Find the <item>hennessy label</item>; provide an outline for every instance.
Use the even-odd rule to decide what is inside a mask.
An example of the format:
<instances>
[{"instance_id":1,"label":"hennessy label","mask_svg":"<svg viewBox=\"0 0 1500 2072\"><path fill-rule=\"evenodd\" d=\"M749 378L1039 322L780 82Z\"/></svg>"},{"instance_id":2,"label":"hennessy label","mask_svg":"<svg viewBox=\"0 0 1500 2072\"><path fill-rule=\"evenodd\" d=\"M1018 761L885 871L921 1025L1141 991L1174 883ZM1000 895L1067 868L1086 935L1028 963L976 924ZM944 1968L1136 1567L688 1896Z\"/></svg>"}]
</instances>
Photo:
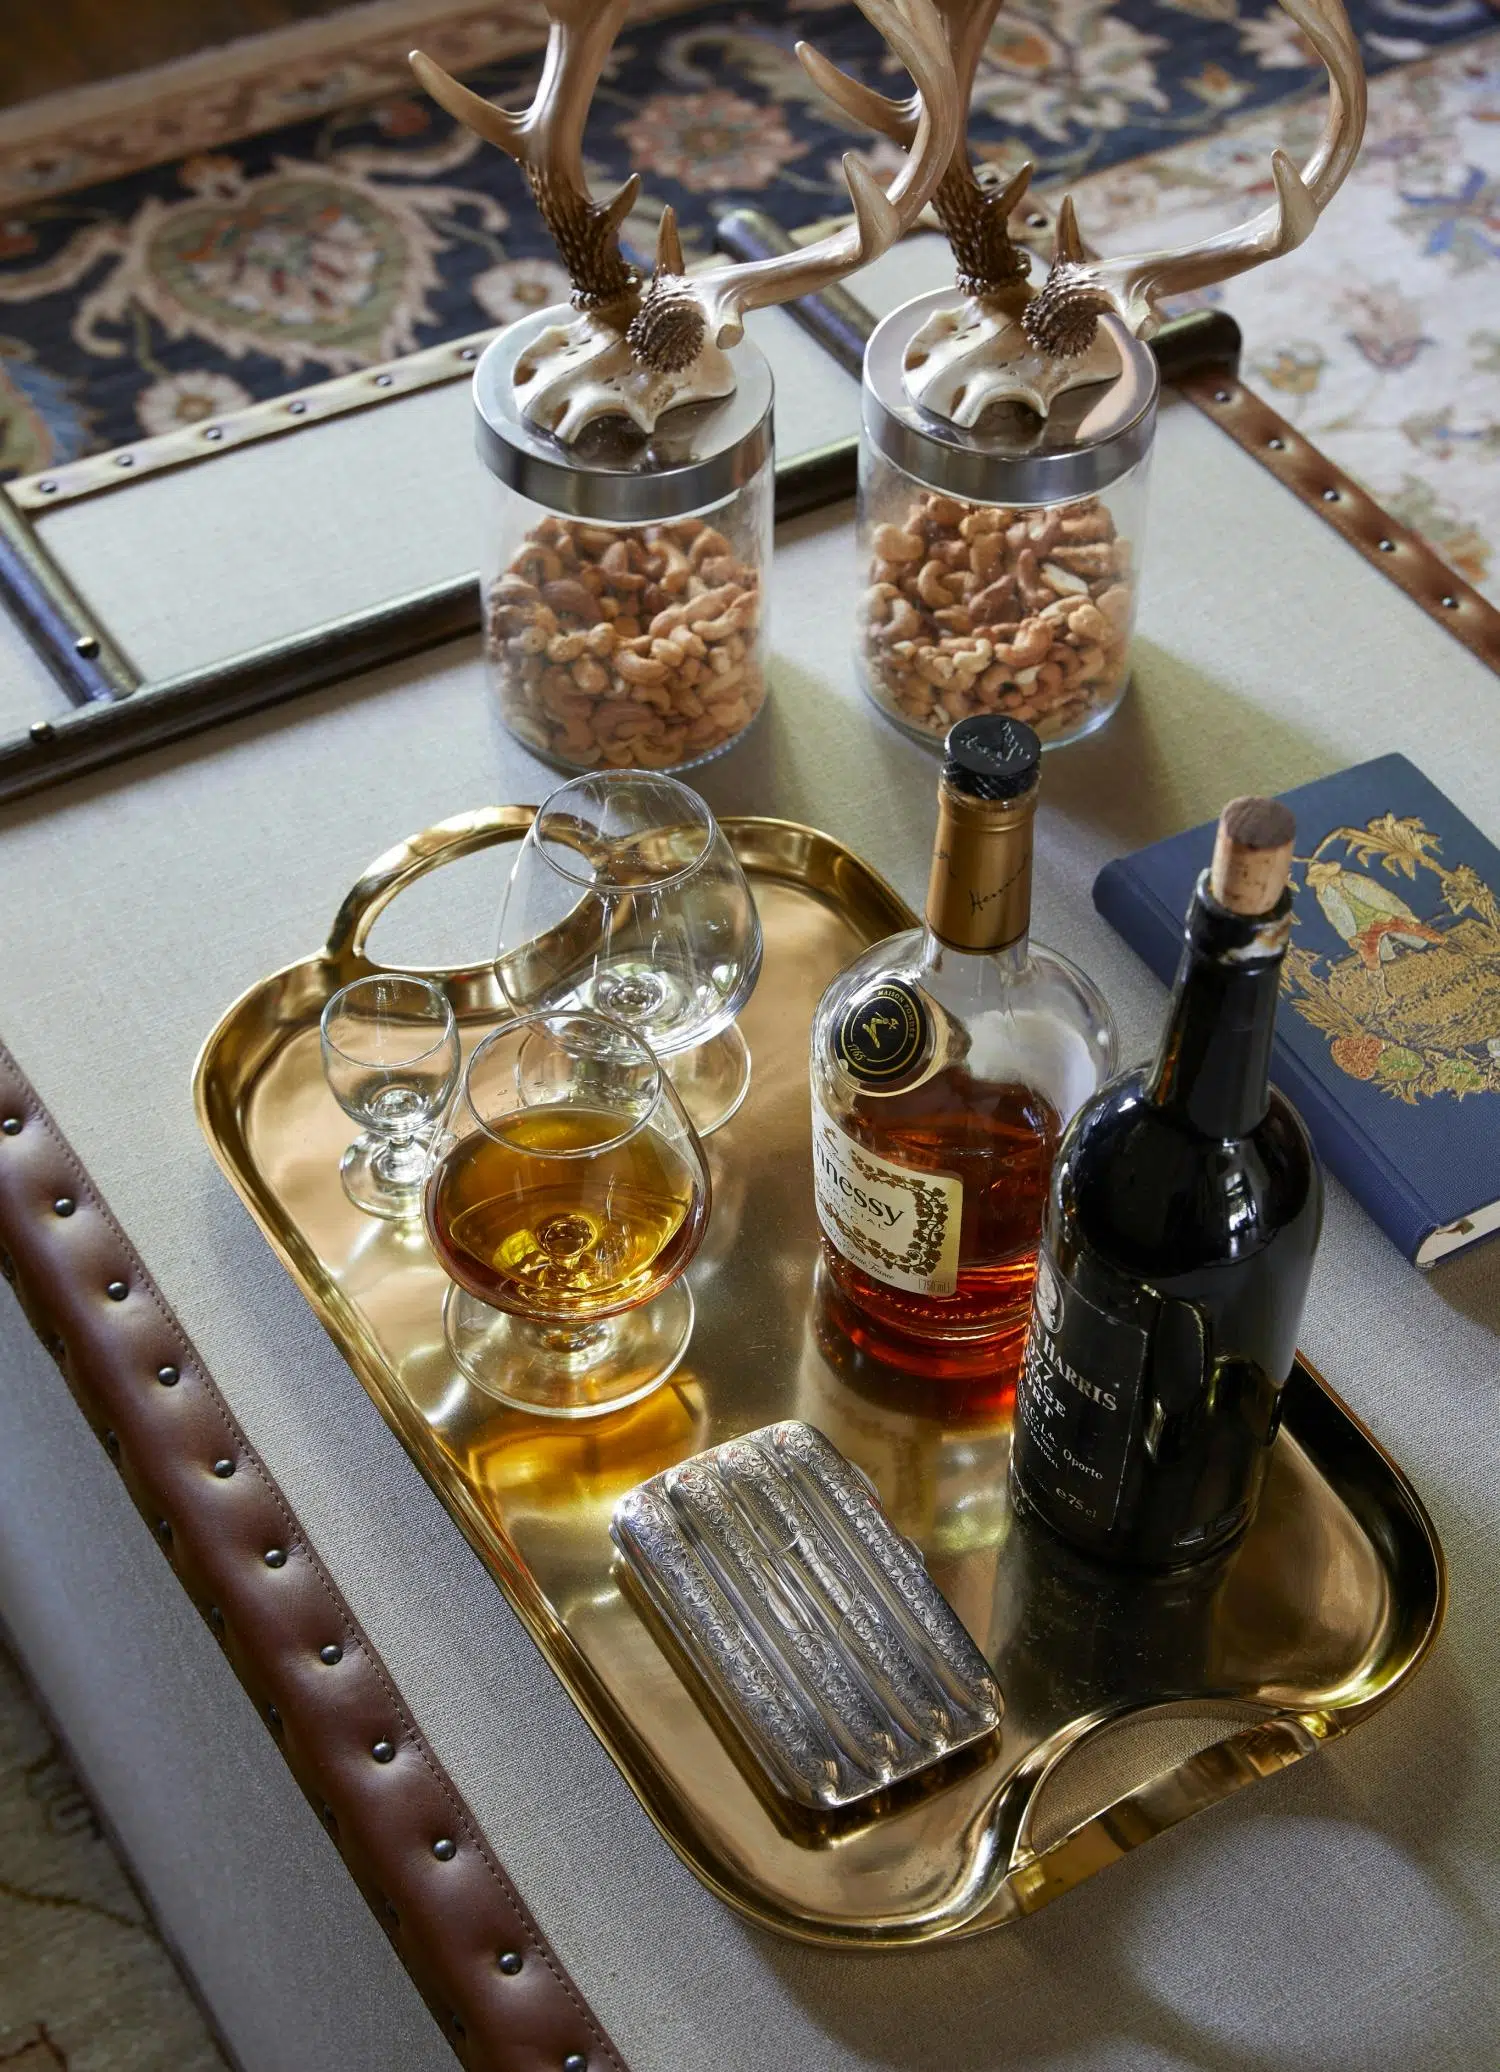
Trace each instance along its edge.
<instances>
[{"instance_id":1,"label":"hennessy label","mask_svg":"<svg viewBox=\"0 0 1500 2072\"><path fill-rule=\"evenodd\" d=\"M1146 1361L1147 1337L1138 1327L1106 1315L1063 1278L1044 1247L1039 1254L1029 1337L1017 1390L1015 1415L1024 1450L1024 1480L1037 1485L1089 1523L1106 1530L1113 1523L1123 1484L1136 1403Z\"/></svg>"},{"instance_id":2,"label":"hennessy label","mask_svg":"<svg viewBox=\"0 0 1500 2072\"><path fill-rule=\"evenodd\" d=\"M820 1225L829 1242L852 1264L879 1281L915 1293L944 1297L956 1292L963 1189L959 1178L895 1164L854 1140L813 1097L813 1157L816 1205Z\"/></svg>"},{"instance_id":3,"label":"hennessy label","mask_svg":"<svg viewBox=\"0 0 1500 2072\"><path fill-rule=\"evenodd\" d=\"M887 979L861 990L846 1007L833 1036L833 1049L842 1067L862 1085L878 1088L907 1077L929 1048L930 1018L925 1004L913 987L897 979Z\"/></svg>"}]
</instances>

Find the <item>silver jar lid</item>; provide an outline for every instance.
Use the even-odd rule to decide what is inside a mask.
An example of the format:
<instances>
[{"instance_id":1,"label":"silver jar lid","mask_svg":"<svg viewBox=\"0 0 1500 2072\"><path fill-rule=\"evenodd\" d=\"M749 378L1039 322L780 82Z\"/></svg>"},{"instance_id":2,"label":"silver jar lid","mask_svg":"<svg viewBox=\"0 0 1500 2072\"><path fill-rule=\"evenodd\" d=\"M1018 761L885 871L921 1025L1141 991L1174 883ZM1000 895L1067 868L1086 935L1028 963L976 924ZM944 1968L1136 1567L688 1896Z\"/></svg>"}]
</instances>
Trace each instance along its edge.
<instances>
[{"instance_id":1,"label":"silver jar lid","mask_svg":"<svg viewBox=\"0 0 1500 2072\"><path fill-rule=\"evenodd\" d=\"M964 299L950 286L909 301L882 321L870 337L865 354L862 405L865 437L886 459L930 488L968 502L1044 505L1099 493L1138 463L1150 449L1159 390L1159 373L1154 355L1140 341L1118 330L1113 335L1128 354L1127 364L1112 388L1101 382L1062 393L1043 419L1023 403L991 405L976 428L966 429L926 411L908 395L903 377L906 350L926 320ZM1085 443L1076 437L1082 423L1105 404Z\"/></svg>"},{"instance_id":2,"label":"silver jar lid","mask_svg":"<svg viewBox=\"0 0 1500 2072\"><path fill-rule=\"evenodd\" d=\"M673 518L724 500L756 475L771 452L772 375L764 356L747 338L728 352L737 386L728 398L674 407L646 434L623 415L593 421L573 444L565 444L521 415L514 393L514 365L542 331L576 321L573 310L558 305L518 320L493 339L478 361L473 380L477 446L481 459L494 475L528 499L560 515L605 522L647 522Z\"/></svg>"}]
</instances>

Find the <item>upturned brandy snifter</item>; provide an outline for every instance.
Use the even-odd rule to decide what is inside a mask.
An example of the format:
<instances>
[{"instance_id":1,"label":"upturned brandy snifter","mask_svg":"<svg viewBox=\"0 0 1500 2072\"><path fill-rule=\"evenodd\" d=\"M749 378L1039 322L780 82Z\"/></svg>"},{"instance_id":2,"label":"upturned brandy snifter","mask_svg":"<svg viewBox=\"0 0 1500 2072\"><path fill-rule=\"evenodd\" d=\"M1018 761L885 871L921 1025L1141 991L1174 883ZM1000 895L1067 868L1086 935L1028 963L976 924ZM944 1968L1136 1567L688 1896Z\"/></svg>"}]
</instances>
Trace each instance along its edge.
<instances>
[{"instance_id":1,"label":"upturned brandy snifter","mask_svg":"<svg viewBox=\"0 0 1500 2072\"><path fill-rule=\"evenodd\" d=\"M662 773L629 770L576 777L548 796L519 850L502 904L496 972L503 994L516 1010L587 1008L618 1018L644 1040L662 1064L697 1131L705 1136L733 1116L749 1088L751 1055L735 1021L757 983L762 955L761 923L742 868L707 804L683 783Z\"/></svg>"},{"instance_id":2,"label":"upturned brandy snifter","mask_svg":"<svg viewBox=\"0 0 1500 2072\"><path fill-rule=\"evenodd\" d=\"M364 1128L343 1154L340 1170L345 1193L364 1212L389 1221L419 1217L429 1135L455 1090L460 1067L460 1044L452 1006L437 984L409 974L379 973L346 984L327 1003L320 1022L322 1059L328 1085L343 1111Z\"/></svg>"},{"instance_id":3,"label":"upturned brandy snifter","mask_svg":"<svg viewBox=\"0 0 1500 2072\"><path fill-rule=\"evenodd\" d=\"M698 1248L709 1217L711 1187L701 1144L666 1074L642 1038L611 1017L577 1008L516 1017L475 1048L442 1131L429 1147L425 1207L429 1241L453 1284L443 1305L446 1342L461 1370L476 1386L514 1408L557 1418L588 1418L635 1402L668 1379L688 1346L694 1318L693 1296L680 1276Z\"/></svg>"}]
</instances>

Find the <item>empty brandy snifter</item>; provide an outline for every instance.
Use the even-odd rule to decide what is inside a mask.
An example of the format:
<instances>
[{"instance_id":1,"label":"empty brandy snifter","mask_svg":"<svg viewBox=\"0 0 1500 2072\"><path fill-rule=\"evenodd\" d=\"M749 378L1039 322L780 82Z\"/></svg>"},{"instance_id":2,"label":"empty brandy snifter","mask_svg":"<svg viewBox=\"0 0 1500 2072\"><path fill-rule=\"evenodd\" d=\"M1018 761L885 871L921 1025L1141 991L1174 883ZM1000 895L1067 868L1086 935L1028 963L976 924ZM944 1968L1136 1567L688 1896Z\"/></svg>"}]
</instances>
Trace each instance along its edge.
<instances>
[{"instance_id":1,"label":"empty brandy snifter","mask_svg":"<svg viewBox=\"0 0 1500 2072\"><path fill-rule=\"evenodd\" d=\"M420 1215L428 1135L452 1097L460 1070L460 1044L452 1006L437 984L408 974L378 973L347 984L326 1003L320 1023L323 1066L329 1087L345 1113L365 1128L344 1153L340 1169L345 1193L364 1212L392 1221Z\"/></svg>"},{"instance_id":2,"label":"empty brandy snifter","mask_svg":"<svg viewBox=\"0 0 1500 2072\"><path fill-rule=\"evenodd\" d=\"M711 1192L702 1146L666 1074L644 1040L622 1023L590 1011L575 1009L522 1016L504 1024L475 1048L445 1126L429 1148L425 1212L430 1244L453 1283L444 1305L445 1336L458 1366L478 1387L514 1408L562 1418L590 1417L635 1402L668 1378L686 1350L694 1315L691 1293L681 1278L707 1227Z\"/></svg>"},{"instance_id":3,"label":"empty brandy snifter","mask_svg":"<svg viewBox=\"0 0 1500 2072\"><path fill-rule=\"evenodd\" d=\"M663 1063L697 1131L704 1136L734 1115L750 1086L750 1050L734 1023L756 984L762 956L761 924L743 869L706 803L684 783L658 772L623 770L577 776L545 799L517 855L502 906L496 972L504 997L520 1011L582 1007L614 1017L638 1033Z\"/></svg>"}]
</instances>

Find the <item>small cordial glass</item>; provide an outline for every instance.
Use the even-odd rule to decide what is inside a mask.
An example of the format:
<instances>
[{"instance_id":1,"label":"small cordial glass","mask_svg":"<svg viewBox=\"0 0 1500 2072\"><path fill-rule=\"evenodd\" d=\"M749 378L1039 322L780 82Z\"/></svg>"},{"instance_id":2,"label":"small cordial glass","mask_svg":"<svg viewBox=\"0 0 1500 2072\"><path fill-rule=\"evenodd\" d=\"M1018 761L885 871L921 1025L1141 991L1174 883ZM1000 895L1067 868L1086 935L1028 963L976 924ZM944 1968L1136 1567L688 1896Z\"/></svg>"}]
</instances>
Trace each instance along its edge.
<instances>
[{"instance_id":1,"label":"small cordial glass","mask_svg":"<svg viewBox=\"0 0 1500 2072\"><path fill-rule=\"evenodd\" d=\"M513 1408L569 1419L596 1415L636 1401L666 1380L686 1350L693 1323L692 1295L680 1277L700 1244L709 1216L710 1184L701 1144L670 1082L645 1041L617 1020L578 1009L523 1016L503 1025L474 1050L446 1126L429 1148L425 1211L429 1240L453 1283L443 1309L447 1343L466 1377Z\"/></svg>"},{"instance_id":2,"label":"small cordial glass","mask_svg":"<svg viewBox=\"0 0 1500 2072\"><path fill-rule=\"evenodd\" d=\"M460 1071L460 1045L452 1006L437 984L414 976L381 972L346 985L325 1005L320 1026L323 1065L329 1088L345 1113L364 1128L343 1154L340 1171L345 1192L361 1211L391 1221L419 1216L429 1134L452 1098Z\"/></svg>"},{"instance_id":3,"label":"small cordial glass","mask_svg":"<svg viewBox=\"0 0 1500 2072\"><path fill-rule=\"evenodd\" d=\"M705 801L678 780L648 771L629 770L576 777L545 800L516 858L502 907L496 971L505 998L519 1010L584 1008L615 1017L641 1036L661 1060L698 1132L704 1136L734 1115L749 1088L751 1056L735 1021L756 983L763 951L759 918L742 867Z\"/></svg>"}]
</instances>

